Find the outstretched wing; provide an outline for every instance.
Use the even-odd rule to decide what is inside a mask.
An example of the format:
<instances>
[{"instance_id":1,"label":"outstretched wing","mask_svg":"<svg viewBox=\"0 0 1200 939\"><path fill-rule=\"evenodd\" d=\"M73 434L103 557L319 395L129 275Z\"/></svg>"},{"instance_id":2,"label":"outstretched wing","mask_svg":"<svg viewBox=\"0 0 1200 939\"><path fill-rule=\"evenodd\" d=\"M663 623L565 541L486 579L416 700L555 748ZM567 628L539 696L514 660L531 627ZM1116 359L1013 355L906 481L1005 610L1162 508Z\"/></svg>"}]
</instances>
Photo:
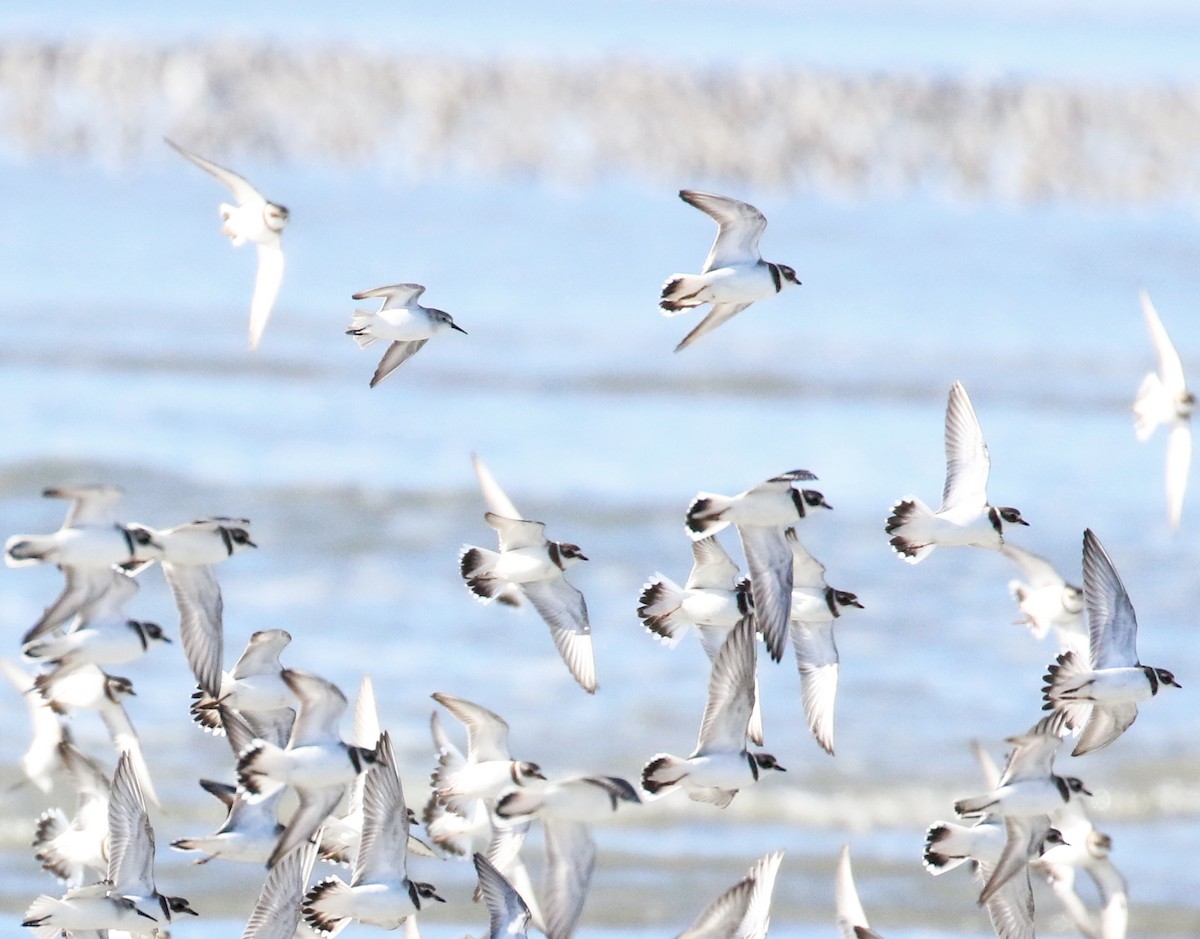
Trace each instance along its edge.
<instances>
[{"instance_id":1,"label":"outstretched wing","mask_svg":"<svg viewBox=\"0 0 1200 939\"><path fill-rule=\"evenodd\" d=\"M249 346L251 350L256 349L269 319L281 285L285 263L280 239L277 233L269 242L257 244L257 254L258 264L254 292L251 303L249 331Z\"/></svg>"},{"instance_id":2,"label":"outstretched wing","mask_svg":"<svg viewBox=\"0 0 1200 939\"><path fill-rule=\"evenodd\" d=\"M563 577L559 576L550 580L520 584L521 590L549 626L555 645L574 678L590 694L596 690L595 660L590 626L583 594Z\"/></svg>"},{"instance_id":3,"label":"outstretched wing","mask_svg":"<svg viewBox=\"0 0 1200 939\"><path fill-rule=\"evenodd\" d=\"M767 220L757 208L744 202L727 197L701 191L681 190L680 195L681 199L713 218L718 223L718 233L704 265L703 273L723 267L741 264L753 264L761 259L758 246L761 236L767 225Z\"/></svg>"},{"instance_id":4,"label":"outstretched wing","mask_svg":"<svg viewBox=\"0 0 1200 939\"><path fill-rule=\"evenodd\" d=\"M981 509L987 502L986 489L990 465L989 455L979 422L962 382L955 382L949 394L945 419L945 445L947 469L941 511L962 507Z\"/></svg>"},{"instance_id":5,"label":"outstretched wing","mask_svg":"<svg viewBox=\"0 0 1200 939\"><path fill-rule=\"evenodd\" d=\"M184 157L212 175L230 190L238 204L242 205L256 200L265 201L263 196L243 177L232 171L185 149L169 139L164 138L165 142Z\"/></svg>"},{"instance_id":6,"label":"outstretched wing","mask_svg":"<svg viewBox=\"0 0 1200 939\"><path fill-rule=\"evenodd\" d=\"M385 310L406 308L417 301L425 291L425 286L409 283L379 287L353 294L352 299L358 300L376 298L382 299L382 303L377 313Z\"/></svg>"},{"instance_id":7,"label":"outstretched wing","mask_svg":"<svg viewBox=\"0 0 1200 939\"><path fill-rule=\"evenodd\" d=\"M713 304L704 319L685 336L675 348L675 352L680 351L725 322L748 307L751 303L720 303Z\"/></svg>"},{"instance_id":8,"label":"outstretched wing","mask_svg":"<svg viewBox=\"0 0 1200 939\"><path fill-rule=\"evenodd\" d=\"M410 358L427 343L428 339L419 339L417 340L396 340L390 343L370 381L370 387L374 387L385 379L393 371Z\"/></svg>"}]
</instances>

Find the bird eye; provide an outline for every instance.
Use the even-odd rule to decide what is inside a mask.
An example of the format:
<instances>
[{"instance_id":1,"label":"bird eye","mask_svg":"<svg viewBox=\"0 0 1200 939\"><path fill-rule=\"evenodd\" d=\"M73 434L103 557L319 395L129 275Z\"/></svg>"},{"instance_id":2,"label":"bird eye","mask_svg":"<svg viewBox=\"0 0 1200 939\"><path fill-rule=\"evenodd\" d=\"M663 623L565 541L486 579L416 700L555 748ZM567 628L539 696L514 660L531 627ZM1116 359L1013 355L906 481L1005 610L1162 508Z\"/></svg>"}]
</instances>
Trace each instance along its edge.
<instances>
[{"instance_id":1,"label":"bird eye","mask_svg":"<svg viewBox=\"0 0 1200 939\"><path fill-rule=\"evenodd\" d=\"M825 499L820 492L806 489L802 491L803 497L806 504L810 507L814 507L826 505Z\"/></svg>"}]
</instances>

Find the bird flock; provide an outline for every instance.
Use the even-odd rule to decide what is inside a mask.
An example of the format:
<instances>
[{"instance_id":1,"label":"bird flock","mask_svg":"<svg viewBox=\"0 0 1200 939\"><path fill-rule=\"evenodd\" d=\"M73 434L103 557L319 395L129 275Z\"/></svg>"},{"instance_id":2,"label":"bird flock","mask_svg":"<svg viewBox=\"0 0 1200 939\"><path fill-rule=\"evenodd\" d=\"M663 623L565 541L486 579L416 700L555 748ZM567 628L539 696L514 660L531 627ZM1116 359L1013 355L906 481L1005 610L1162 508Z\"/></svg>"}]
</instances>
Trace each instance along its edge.
<instances>
[{"instance_id":1,"label":"bird flock","mask_svg":"<svg viewBox=\"0 0 1200 939\"><path fill-rule=\"evenodd\" d=\"M179 613L177 640L195 679L189 714L200 730L227 737L231 783L204 779L199 784L226 807L217 832L174 840L172 849L199 854L198 864L248 865L266 872L243 936L264 939L337 934L351 923L416 933L420 911L444 900L435 884L410 877L408 858L473 860L492 939L540 931L551 939L570 939L583 917L597 858L592 826L680 791L710 813L787 769L768 751L758 677L760 647L777 664L792 643L805 721L818 747L833 758L840 660L834 634L839 618L864 606L855 593L828 585L825 567L803 544L806 524L832 510L809 469L791 469L731 496L700 490L679 516L694 562L683 586L659 571L648 577L635 606L647 633L670 649L693 628L711 664L696 745L687 756L649 753L638 780L597 773L557 778L510 752L507 721L484 704L443 690L431 690L431 784L418 816L406 799L392 738L380 719L369 674L360 682L350 737L342 735L347 695L318 672L281 663L292 637L281 628L258 631L228 670L217 565L256 547L247 518L211 517L162 528L122 520L120 489L105 484L49 487L42 495L70 503L62 526L49 534L14 534L5 543L5 562L12 567L52 563L63 573L63 589L21 639L22 664L1 663L28 705L34 734L20 765L30 783L49 795L57 777L69 777L78 796L74 813L49 807L34 825L34 857L61 886L33 898L22 920L35 936L157 936L203 912L157 886L152 815L160 800L125 705L134 683L114 673L176 642L160 625L131 618L141 579L155 566L163 572ZM978 899L1000 939L1033 937L1036 922L1031 877L1045 878L1084 937L1123 939L1129 915L1125 881L1110 859L1113 843L1089 819L1086 781L1054 774L1054 756L1067 736L1077 757L1110 745L1126 734L1143 703L1180 684L1169 669L1140 663L1134 607L1112 559L1092 529L1083 534L1081 587L1008 538L1028 523L1016 508L991 504L987 491L990 458L979 419L962 383L949 390L945 419L946 485L937 511L913 495L899 498L880 527L900 561L924 563L936 547L971 547L1003 553L1021 572L1010 588L1023 620L1038 637L1054 632L1060 651L1047 669L1039 720L1013 734L1003 771L980 749L983 792L953 804L954 820L932 822L925 837L924 866L936 876L969 862L977 875ZM473 463L497 548L463 545L457 564L468 593L481 603L535 608L572 678L586 694L602 694L585 597L566 574L588 558L577 544L549 539L546 524L521 514L481 458ZM758 249L767 221L755 207L728 197L686 189L679 196L717 222L718 234L699 273L668 276L659 306L670 317L708 306L705 317L675 347L680 352L755 303L800 283L792 267L763 260ZM228 187L236 203L220 205L223 235L258 248L258 272L250 305L249 348L260 345L284 275L282 232L290 215L235 173L168 140L170 147ZM1167 521L1178 528L1190 459L1191 395L1178 357L1147 295L1141 303L1161 366L1144 380L1133 409L1138 439L1168 426ZM355 311L346 332L362 347L388 340L372 389L440 332L465 332L448 313L419 305L423 285L399 284L354 293L353 300L380 300L378 311ZM690 939L763 939L782 850L756 860L745 877L707 906L678 936ZM845 847L835 877L838 926L846 937L876 937L858 900ZM116 749L116 767L76 746L71 720L87 710L100 716ZM544 878L536 889L520 854L533 824L542 828ZM1097 884L1101 905L1093 910L1073 888L1080 870ZM733 528L745 562L746 577L721 540ZM346 865L351 877L314 876L317 864ZM443 714L463 727L465 750L445 730Z\"/></svg>"}]
</instances>

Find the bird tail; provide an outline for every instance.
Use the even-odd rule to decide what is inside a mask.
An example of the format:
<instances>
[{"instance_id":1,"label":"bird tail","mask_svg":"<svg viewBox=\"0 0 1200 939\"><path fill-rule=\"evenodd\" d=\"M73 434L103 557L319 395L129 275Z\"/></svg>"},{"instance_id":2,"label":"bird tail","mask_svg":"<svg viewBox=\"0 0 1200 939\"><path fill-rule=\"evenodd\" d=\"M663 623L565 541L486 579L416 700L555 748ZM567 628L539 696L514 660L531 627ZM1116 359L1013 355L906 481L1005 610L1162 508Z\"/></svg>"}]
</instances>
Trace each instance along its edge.
<instances>
[{"instance_id":1,"label":"bird tail","mask_svg":"<svg viewBox=\"0 0 1200 939\"><path fill-rule=\"evenodd\" d=\"M686 632L691 623L677 613L684 599L684 589L667 577L659 573L644 585L640 598L637 613L647 630L656 636L669 648L674 648Z\"/></svg>"},{"instance_id":2,"label":"bird tail","mask_svg":"<svg viewBox=\"0 0 1200 939\"><path fill-rule=\"evenodd\" d=\"M708 302L707 298L702 300L704 289L707 285L701 275L674 274L663 284L659 306L664 315L672 316Z\"/></svg>"},{"instance_id":3,"label":"bird tail","mask_svg":"<svg viewBox=\"0 0 1200 939\"><path fill-rule=\"evenodd\" d=\"M31 845L35 848L42 848L65 831L70 823L63 812L57 808L52 808L42 813L36 822L35 835Z\"/></svg>"},{"instance_id":4,"label":"bird tail","mask_svg":"<svg viewBox=\"0 0 1200 939\"><path fill-rule=\"evenodd\" d=\"M1091 710L1091 702L1086 698L1077 696L1082 686L1088 681L1091 671L1087 664L1072 650L1059 655L1055 663L1050 665L1044 678L1046 684L1043 688L1044 710L1054 710L1064 715L1067 726L1076 731L1086 722Z\"/></svg>"},{"instance_id":5,"label":"bird tail","mask_svg":"<svg viewBox=\"0 0 1200 939\"><path fill-rule=\"evenodd\" d=\"M1143 442L1149 438L1158 425L1155 414L1161 412L1167 393L1158 375L1152 371L1146 375L1139 388L1133 407L1133 414L1135 433L1138 440Z\"/></svg>"},{"instance_id":6,"label":"bird tail","mask_svg":"<svg viewBox=\"0 0 1200 939\"><path fill-rule=\"evenodd\" d=\"M920 531L923 522L933 517L933 511L919 499L909 498L895 504L885 526L885 531L893 536L890 540L893 549L902 559L911 564L917 564L934 549L935 545L926 541Z\"/></svg>"},{"instance_id":7,"label":"bird tail","mask_svg":"<svg viewBox=\"0 0 1200 939\"><path fill-rule=\"evenodd\" d=\"M285 764L284 750L268 741L256 739L239 754L236 767L238 784L253 795L267 795L282 786L272 778L281 775Z\"/></svg>"},{"instance_id":8,"label":"bird tail","mask_svg":"<svg viewBox=\"0 0 1200 939\"><path fill-rule=\"evenodd\" d=\"M956 867L971 859L963 836L969 829L956 823L937 821L927 829L923 857L924 866L932 875L939 875Z\"/></svg>"},{"instance_id":9,"label":"bird tail","mask_svg":"<svg viewBox=\"0 0 1200 939\"><path fill-rule=\"evenodd\" d=\"M688 766L686 761L677 757L667 754L658 754L647 763L643 769L641 780L643 789L652 795L671 788L677 785L687 776Z\"/></svg>"},{"instance_id":10,"label":"bird tail","mask_svg":"<svg viewBox=\"0 0 1200 939\"><path fill-rule=\"evenodd\" d=\"M501 596L509 586L508 582L492 576L491 572L500 556L497 552L473 546L466 546L460 555L460 572L466 583L469 590L482 602L488 602Z\"/></svg>"},{"instance_id":11,"label":"bird tail","mask_svg":"<svg viewBox=\"0 0 1200 939\"><path fill-rule=\"evenodd\" d=\"M1013 622L1019 625L1024 625L1028 627L1034 638L1040 640L1044 638L1048 632L1050 624L1048 621L1040 622L1031 615L1022 612L1022 616ZM1017 580L1011 580L1008 585L1010 594L1020 607L1025 601L1029 594L1024 584Z\"/></svg>"},{"instance_id":12,"label":"bird tail","mask_svg":"<svg viewBox=\"0 0 1200 939\"><path fill-rule=\"evenodd\" d=\"M36 939L55 939L61 935L62 930L57 926L46 923L59 909L62 901L47 894L42 894L35 898L25 912L21 926L31 928Z\"/></svg>"},{"instance_id":13,"label":"bird tail","mask_svg":"<svg viewBox=\"0 0 1200 939\"><path fill-rule=\"evenodd\" d=\"M352 892L349 886L335 876L329 876L317 883L305 894L302 905L302 913L306 924L323 936L335 935L350 921L347 909Z\"/></svg>"},{"instance_id":14,"label":"bird tail","mask_svg":"<svg viewBox=\"0 0 1200 939\"><path fill-rule=\"evenodd\" d=\"M374 313L360 310L356 310L352 315L351 323L345 333L352 336L360 348L366 348L376 342L379 337L369 334L367 331L375 317Z\"/></svg>"},{"instance_id":15,"label":"bird tail","mask_svg":"<svg viewBox=\"0 0 1200 939\"><path fill-rule=\"evenodd\" d=\"M10 567L26 566L43 562L53 546L45 539L35 535L13 535L5 541L4 556L5 564Z\"/></svg>"},{"instance_id":16,"label":"bird tail","mask_svg":"<svg viewBox=\"0 0 1200 939\"><path fill-rule=\"evenodd\" d=\"M69 822L64 813L57 807L43 813L38 819L32 844L35 849L35 857L44 869L64 883L75 885L82 884L85 872L83 865L72 861L62 855L53 843L55 839L69 830Z\"/></svg>"},{"instance_id":17,"label":"bird tail","mask_svg":"<svg viewBox=\"0 0 1200 939\"><path fill-rule=\"evenodd\" d=\"M190 713L194 722L206 732L218 736L225 736L225 731L217 705L217 700L200 687L192 695L192 704L190 708Z\"/></svg>"},{"instance_id":18,"label":"bird tail","mask_svg":"<svg viewBox=\"0 0 1200 939\"><path fill-rule=\"evenodd\" d=\"M688 507L686 517L686 524L693 541L716 533L728 526L728 522L721 519L733 501L730 497L713 493L699 492Z\"/></svg>"}]
</instances>

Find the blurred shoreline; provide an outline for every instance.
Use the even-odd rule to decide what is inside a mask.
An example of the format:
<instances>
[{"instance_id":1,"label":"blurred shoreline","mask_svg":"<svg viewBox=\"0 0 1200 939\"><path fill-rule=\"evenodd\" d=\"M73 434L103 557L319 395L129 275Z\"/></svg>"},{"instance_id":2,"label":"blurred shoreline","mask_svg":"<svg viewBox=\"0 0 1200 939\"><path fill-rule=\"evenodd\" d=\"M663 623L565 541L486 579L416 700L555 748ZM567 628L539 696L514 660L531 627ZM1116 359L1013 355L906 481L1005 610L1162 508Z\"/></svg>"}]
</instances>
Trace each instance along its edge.
<instances>
[{"instance_id":1,"label":"blurred shoreline","mask_svg":"<svg viewBox=\"0 0 1200 939\"><path fill-rule=\"evenodd\" d=\"M666 64L635 56L570 61L509 54L485 57L382 53L346 44L287 45L267 40L212 40L157 44L136 40L28 41L0 40L0 159L19 164L37 160L87 161L118 170L172 158L161 148L163 135L222 158L375 170L414 179L475 175L581 184L631 177L662 184L681 178L702 178L782 192L874 197L921 193L1023 204L1063 200L1096 205L1195 202L1200 192L1200 83L1181 80L949 75L918 71L842 71L805 67Z\"/></svg>"}]
</instances>

